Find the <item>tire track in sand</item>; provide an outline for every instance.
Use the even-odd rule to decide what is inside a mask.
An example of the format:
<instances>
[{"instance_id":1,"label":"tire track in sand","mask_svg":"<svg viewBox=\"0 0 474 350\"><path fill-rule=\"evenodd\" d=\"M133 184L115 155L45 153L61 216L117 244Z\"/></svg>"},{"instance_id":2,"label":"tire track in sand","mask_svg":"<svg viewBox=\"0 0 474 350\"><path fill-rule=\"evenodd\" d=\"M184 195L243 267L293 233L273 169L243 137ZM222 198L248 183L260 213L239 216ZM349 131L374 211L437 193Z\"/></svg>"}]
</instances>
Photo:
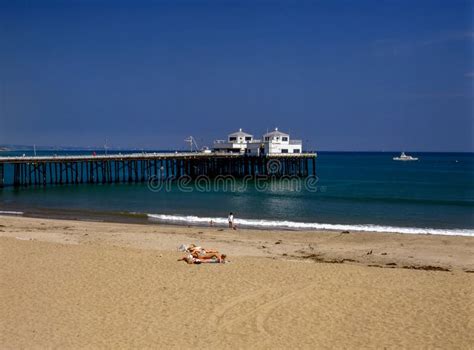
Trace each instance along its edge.
<instances>
[{"instance_id":1,"label":"tire track in sand","mask_svg":"<svg viewBox=\"0 0 474 350\"><path fill-rule=\"evenodd\" d=\"M221 304L215 308L214 312L209 318L211 324L219 331L223 331L230 334L239 334L244 335L247 333L237 331L239 323L250 323L255 325L254 332L267 337L271 337L272 333L267 324L270 317L273 312L277 307L281 307L298 298L305 297L305 292L309 289L313 288L316 283L302 286L293 286L282 289L269 288L269 287L247 294L243 294L227 303ZM259 301L260 298L266 295L270 295L278 292L279 296L271 297L270 301ZM247 312L245 309L251 306L251 310ZM239 314L235 317L230 316L234 313ZM242 306L248 302L249 306Z\"/></svg>"}]
</instances>

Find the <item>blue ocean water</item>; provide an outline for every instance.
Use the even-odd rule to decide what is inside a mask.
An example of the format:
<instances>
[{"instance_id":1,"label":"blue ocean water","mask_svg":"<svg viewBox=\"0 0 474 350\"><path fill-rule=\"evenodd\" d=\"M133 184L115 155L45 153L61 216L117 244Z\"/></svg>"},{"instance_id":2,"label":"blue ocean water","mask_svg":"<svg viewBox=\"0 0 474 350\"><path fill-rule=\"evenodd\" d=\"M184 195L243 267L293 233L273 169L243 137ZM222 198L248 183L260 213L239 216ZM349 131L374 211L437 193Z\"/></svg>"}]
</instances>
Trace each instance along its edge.
<instances>
[{"instance_id":1,"label":"blue ocean water","mask_svg":"<svg viewBox=\"0 0 474 350\"><path fill-rule=\"evenodd\" d=\"M319 152L317 160L317 174L319 179L316 191L298 190L276 186L263 192L250 185L245 190L233 191L222 189L203 192L196 189L184 192L173 186L168 190L154 192L145 184L69 185L15 189L7 187L0 191L0 211L17 210L24 211L40 209L61 210L69 209L89 211L137 213L149 214L150 219L180 223L206 223L212 219L217 224L224 223L228 212L232 211L241 225L267 227L350 229L355 230L396 231L411 233L437 233L474 235L474 153L409 153L421 159L416 162L398 162L391 159L398 154L386 152L382 153ZM4 151L2 155L16 155ZM70 154L85 152L66 152Z\"/></svg>"}]
</instances>

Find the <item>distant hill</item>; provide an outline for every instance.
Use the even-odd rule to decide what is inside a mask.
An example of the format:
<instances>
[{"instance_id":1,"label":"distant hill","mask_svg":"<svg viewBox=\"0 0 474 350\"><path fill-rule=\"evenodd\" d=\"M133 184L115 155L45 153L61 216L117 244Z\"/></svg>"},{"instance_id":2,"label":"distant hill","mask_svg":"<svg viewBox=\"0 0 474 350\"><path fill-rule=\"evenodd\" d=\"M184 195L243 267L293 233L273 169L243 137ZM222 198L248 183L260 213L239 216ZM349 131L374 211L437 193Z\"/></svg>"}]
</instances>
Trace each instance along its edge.
<instances>
[{"instance_id":1,"label":"distant hill","mask_svg":"<svg viewBox=\"0 0 474 350\"><path fill-rule=\"evenodd\" d=\"M0 151L5 151L28 150L33 149L33 147L24 145L20 145L4 144L0 144Z\"/></svg>"},{"instance_id":2,"label":"distant hill","mask_svg":"<svg viewBox=\"0 0 474 350\"><path fill-rule=\"evenodd\" d=\"M103 152L104 148L99 146L95 147L93 146L89 147L71 146L36 146L36 151L56 151L60 152L75 151L86 151L90 152L94 151ZM17 152L33 151L34 147L32 145L0 144L0 151L19 151ZM151 152L162 151L172 151L168 149L163 149L157 148L155 149L151 148L147 149L141 148L128 148L118 147L114 146L107 149L108 152L125 151L130 151L143 152L147 151ZM176 149L171 150L175 151Z\"/></svg>"},{"instance_id":3,"label":"distant hill","mask_svg":"<svg viewBox=\"0 0 474 350\"><path fill-rule=\"evenodd\" d=\"M92 149L90 150L100 149L100 147L81 147L59 146L36 146L36 150L39 151L54 151L83 150L87 150ZM26 145L0 144L0 151L29 151L33 150L34 147L31 145Z\"/></svg>"}]
</instances>

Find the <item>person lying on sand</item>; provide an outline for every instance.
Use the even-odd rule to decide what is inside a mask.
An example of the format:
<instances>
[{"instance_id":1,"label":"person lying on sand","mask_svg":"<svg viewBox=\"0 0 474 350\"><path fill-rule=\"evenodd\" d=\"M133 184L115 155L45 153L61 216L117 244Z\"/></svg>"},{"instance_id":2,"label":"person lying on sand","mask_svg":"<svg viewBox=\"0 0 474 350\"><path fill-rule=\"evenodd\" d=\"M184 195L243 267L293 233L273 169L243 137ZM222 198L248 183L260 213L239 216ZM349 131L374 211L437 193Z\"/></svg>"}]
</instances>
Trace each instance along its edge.
<instances>
[{"instance_id":1,"label":"person lying on sand","mask_svg":"<svg viewBox=\"0 0 474 350\"><path fill-rule=\"evenodd\" d=\"M177 260L180 261L184 261L190 264L214 263L225 263L226 261L226 255L224 254L214 253L206 256L202 256L198 257L196 255L190 254L186 255L186 256L179 259Z\"/></svg>"},{"instance_id":2,"label":"person lying on sand","mask_svg":"<svg viewBox=\"0 0 474 350\"><path fill-rule=\"evenodd\" d=\"M204 255L210 253L219 253L217 250L213 249L209 249L203 248L199 246L194 246L196 245L192 244L188 247L187 251L192 254L196 253L200 255Z\"/></svg>"},{"instance_id":3,"label":"person lying on sand","mask_svg":"<svg viewBox=\"0 0 474 350\"><path fill-rule=\"evenodd\" d=\"M192 256L199 259L211 259L215 258L218 259L222 256L219 252L215 251L215 252L196 251L191 253ZM225 257L225 254L224 255Z\"/></svg>"}]
</instances>

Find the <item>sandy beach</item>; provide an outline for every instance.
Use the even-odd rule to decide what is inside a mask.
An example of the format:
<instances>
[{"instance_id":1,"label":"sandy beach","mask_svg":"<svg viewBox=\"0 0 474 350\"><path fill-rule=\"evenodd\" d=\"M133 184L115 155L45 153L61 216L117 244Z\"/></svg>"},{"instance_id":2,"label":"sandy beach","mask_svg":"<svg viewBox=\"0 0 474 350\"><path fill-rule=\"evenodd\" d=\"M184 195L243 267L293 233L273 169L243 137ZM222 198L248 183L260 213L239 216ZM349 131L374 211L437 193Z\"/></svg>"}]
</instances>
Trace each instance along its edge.
<instances>
[{"instance_id":1,"label":"sandy beach","mask_svg":"<svg viewBox=\"0 0 474 350\"><path fill-rule=\"evenodd\" d=\"M170 348L221 346L232 348L435 348L470 348L474 342L474 241L473 237L342 232L230 230L218 228L131 224L0 216L0 347L5 349L28 348L125 348L165 347ZM229 254L230 264L189 265L177 261L182 255L176 248L183 243L194 243Z\"/></svg>"}]
</instances>

